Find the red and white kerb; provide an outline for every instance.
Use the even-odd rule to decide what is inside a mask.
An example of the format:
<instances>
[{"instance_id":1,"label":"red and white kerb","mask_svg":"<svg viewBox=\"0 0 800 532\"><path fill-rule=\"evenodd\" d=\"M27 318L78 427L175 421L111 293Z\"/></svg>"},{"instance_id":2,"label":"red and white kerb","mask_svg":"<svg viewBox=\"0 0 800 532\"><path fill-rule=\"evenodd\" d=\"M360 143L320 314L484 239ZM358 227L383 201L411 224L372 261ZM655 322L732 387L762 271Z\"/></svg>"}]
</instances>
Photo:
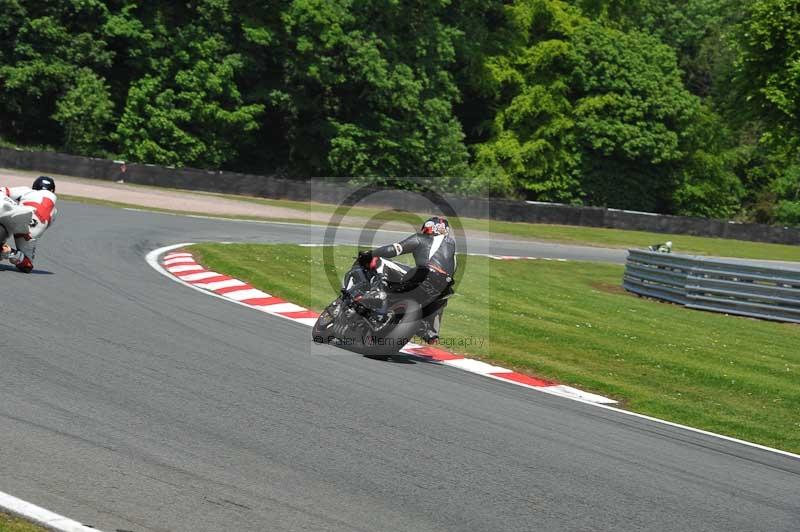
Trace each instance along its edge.
<instances>
[{"instance_id":1,"label":"red and white kerb","mask_svg":"<svg viewBox=\"0 0 800 532\"><path fill-rule=\"evenodd\" d=\"M278 316L312 327L320 314L261 291L242 281L219 273L208 270L196 262L191 253L185 252L171 252L164 256L162 264L167 271L177 278L194 286L251 307L259 311ZM557 395L570 397L594 403L613 404L614 400L551 381L526 375L449 352L437 347L409 343L401 352L411 356L435 362L492 378ZM504 259L507 257L492 257Z\"/></svg>"}]
</instances>

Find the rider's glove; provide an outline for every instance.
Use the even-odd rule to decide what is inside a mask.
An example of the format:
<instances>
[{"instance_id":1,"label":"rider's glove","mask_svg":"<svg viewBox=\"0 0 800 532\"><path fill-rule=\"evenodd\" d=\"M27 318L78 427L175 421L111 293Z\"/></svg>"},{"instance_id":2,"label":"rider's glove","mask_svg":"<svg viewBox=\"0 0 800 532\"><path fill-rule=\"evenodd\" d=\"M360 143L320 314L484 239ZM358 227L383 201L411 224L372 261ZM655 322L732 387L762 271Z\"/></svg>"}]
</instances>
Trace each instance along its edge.
<instances>
[{"instance_id":1,"label":"rider's glove","mask_svg":"<svg viewBox=\"0 0 800 532\"><path fill-rule=\"evenodd\" d=\"M358 255L358 264L364 268L369 268L372 261L373 256L371 251L361 251Z\"/></svg>"}]
</instances>

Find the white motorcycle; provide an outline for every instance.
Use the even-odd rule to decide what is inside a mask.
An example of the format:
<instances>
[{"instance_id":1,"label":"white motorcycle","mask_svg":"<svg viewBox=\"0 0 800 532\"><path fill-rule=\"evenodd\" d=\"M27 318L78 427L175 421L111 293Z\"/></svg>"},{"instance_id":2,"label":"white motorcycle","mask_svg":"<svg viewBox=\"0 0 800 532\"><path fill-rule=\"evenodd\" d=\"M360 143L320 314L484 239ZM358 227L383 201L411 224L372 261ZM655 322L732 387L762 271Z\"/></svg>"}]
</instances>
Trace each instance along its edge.
<instances>
[{"instance_id":1,"label":"white motorcycle","mask_svg":"<svg viewBox=\"0 0 800 532\"><path fill-rule=\"evenodd\" d=\"M8 238L12 238L16 234L29 232L33 213L31 209L19 205L12 199L3 195L0 199L0 247L4 244Z\"/></svg>"}]
</instances>

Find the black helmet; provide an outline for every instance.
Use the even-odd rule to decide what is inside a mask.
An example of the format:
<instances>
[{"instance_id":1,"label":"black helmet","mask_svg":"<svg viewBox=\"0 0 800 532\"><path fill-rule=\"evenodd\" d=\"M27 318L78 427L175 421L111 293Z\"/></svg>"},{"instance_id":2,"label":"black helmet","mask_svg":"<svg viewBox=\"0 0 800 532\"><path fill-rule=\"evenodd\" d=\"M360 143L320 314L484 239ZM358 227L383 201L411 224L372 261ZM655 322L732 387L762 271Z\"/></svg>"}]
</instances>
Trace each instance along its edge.
<instances>
[{"instance_id":1,"label":"black helmet","mask_svg":"<svg viewBox=\"0 0 800 532\"><path fill-rule=\"evenodd\" d=\"M437 216L429 218L422 226L420 231L424 234L439 235L449 233L449 223L446 218Z\"/></svg>"},{"instance_id":2,"label":"black helmet","mask_svg":"<svg viewBox=\"0 0 800 532\"><path fill-rule=\"evenodd\" d=\"M53 178L46 176L38 176L34 182L31 188L34 190L40 190L44 189L49 191L55 193L56 187Z\"/></svg>"}]
</instances>

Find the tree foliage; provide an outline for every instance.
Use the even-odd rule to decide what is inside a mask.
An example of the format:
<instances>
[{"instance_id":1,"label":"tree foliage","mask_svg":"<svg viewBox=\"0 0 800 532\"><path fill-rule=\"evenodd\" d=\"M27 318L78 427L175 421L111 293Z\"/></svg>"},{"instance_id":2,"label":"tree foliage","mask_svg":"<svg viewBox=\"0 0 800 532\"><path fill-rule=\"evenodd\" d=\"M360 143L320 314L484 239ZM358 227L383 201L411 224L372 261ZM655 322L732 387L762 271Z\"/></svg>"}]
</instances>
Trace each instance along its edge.
<instances>
[{"instance_id":1,"label":"tree foliage","mask_svg":"<svg viewBox=\"0 0 800 532\"><path fill-rule=\"evenodd\" d=\"M779 136L796 144L800 131L800 5L794 0L756 0L749 8L747 15L741 26L741 52L739 79L749 102L750 112L762 122L774 129L772 136Z\"/></svg>"},{"instance_id":2,"label":"tree foliage","mask_svg":"<svg viewBox=\"0 0 800 532\"><path fill-rule=\"evenodd\" d=\"M53 119L57 103L72 87L87 80L86 71L101 72L111 64L112 55L106 48L105 41L96 37L102 34L102 23L107 15L107 9L103 2L92 0L66 2L50 1L32 2L16 0L1 0L0 6L0 78L0 133L22 142L58 145L63 143Z\"/></svg>"},{"instance_id":3,"label":"tree foliage","mask_svg":"<svg viewBox=\"0 0 800 532\"><path fill-rule=\"evenodd\" d=\"M164 13L183 20L189 17L191 21L180 27L168 42L169 46L151 52L154 70L132 83L115 136L124 155L133 159L151 161L159 164L210 167L215 168L236 157L236 146L241 139L258 128L257 118L264 109L262 104L244 104L235 77L244 64L241 56L235 52L225 33L225 25L231 23L230 6L226 0L200 0L186 12ZM160 23L156 28L157 33L168 34L170 24Z\"/></svg>"},{"instance_id":4,"label":"tree foliage","mask_svg":"<svg viewBox=\"0 0 800 532\"><path fill-rule=\"evenodd\" d=\"M508 8L518 40L514 50L489 59L498 108L494 121L494 138L475 149L480 172L498 176L490 184L505 183L506 189L525 191L529 196L540 200L575 202L652 210L668 208L693 141L686 133L699 108L699 101L683 87L673 50L645 34L612 29L587 19L579 11L555 0L527 0Z\"/></svg>"},{"instance_id":5,"label":"tree foliage","mask_svg":"<svg viewBox=\"0 0 800 532\"><path fill-rule=\"evenodd\" d=\"M609 206L712 217L735 217L769 222L800 223L800 11L796 0L754 0L743 5L733 0L337 0L138 2L134 0L0 0L0 138L7 144L46 146L78 154L121 157L135 161L301 176L313 175L359 183L381 183L396 178L426 176L425 184L443 191Z\"/></svg>"},{"instance_id":6,"label":"tree foliage","mask_svg":"<svg viewBox=\"0 0 800 532\"><path fill-rule=\"evenodd\" d=\"M92 155L98 153L105 147L109 145L106 135L112 124L114 107L107 84L91 70L84 68L77 73L73 86L56 102L56 112L51 116L63 129L63 143L66 150L73 153L84 155Z\"/></svg>"},{"instance_id":7,"label":"tree foliage","mask_svg":"<svg viewBox=\"0 0 800 532\"><path fill-rule=\"evenodd\" d=\"M442 15L449 2L445 0L414 1L374 0L294 0L281 17L288 51L283 66L285 84L281 95L291 117L291 134L297 148L295 158L313 173L345 177L379 178L383 176L441 176L445 185L449 176L460 176L466 168L467 154L460 125L453 113L453 104L459 94L448 69L455 60L455 40L461 37L460 31L442 21Z\"/></svg>"},{"instance_id":8,"label":"tree foliage","mask_svg":"<svg viewBox=\"0 0 800 532\"><path fill-rule=\"evenodd\" d=\"M749 178L760 185L753 193L762 221L798 224L800 220L800 125L800 6L795 0L757 0L748 5L741 23L736 27L737 62L732 77L738 98L730 98L738 104L731 114L744 115L736 118L754 131L756 159L748 170Z\"/></svg>"}]
</instances>

